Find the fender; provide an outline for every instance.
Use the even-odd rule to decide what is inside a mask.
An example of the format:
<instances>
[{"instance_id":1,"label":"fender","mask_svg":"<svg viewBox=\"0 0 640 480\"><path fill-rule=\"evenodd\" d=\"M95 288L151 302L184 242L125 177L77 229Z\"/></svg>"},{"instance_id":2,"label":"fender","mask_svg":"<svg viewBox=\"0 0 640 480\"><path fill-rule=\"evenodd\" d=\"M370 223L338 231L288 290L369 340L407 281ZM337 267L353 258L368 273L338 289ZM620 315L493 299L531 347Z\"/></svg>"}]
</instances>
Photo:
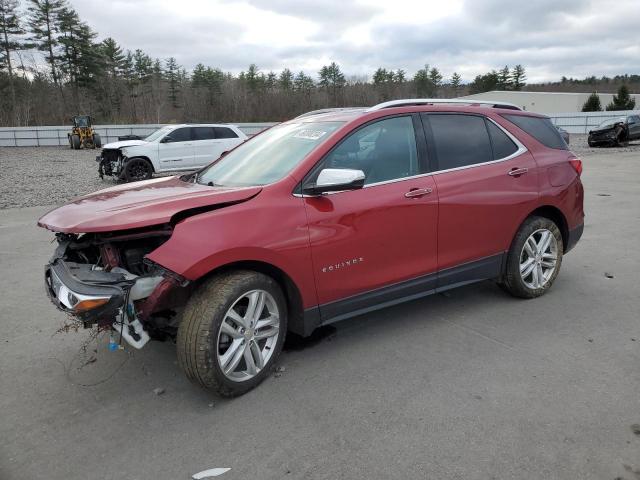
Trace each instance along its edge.
<instances>
[{"instance_id":1,"label":"fender","mask_svg":"<svg viewBox=\"0 0 640 480\"><path fill-rule=\"evenodd\" d=\"M309 236L306 216L301 198L280 195L265 187L260 202L248 201L190 217L177 223L170 239L148 255L148 259L189 280L194 281L202 278L212 271L231 263L253 261L272 265L286 274L294 283L301 295L304 309L318 305L309 243Z\"/></svg>"}]
</instances>

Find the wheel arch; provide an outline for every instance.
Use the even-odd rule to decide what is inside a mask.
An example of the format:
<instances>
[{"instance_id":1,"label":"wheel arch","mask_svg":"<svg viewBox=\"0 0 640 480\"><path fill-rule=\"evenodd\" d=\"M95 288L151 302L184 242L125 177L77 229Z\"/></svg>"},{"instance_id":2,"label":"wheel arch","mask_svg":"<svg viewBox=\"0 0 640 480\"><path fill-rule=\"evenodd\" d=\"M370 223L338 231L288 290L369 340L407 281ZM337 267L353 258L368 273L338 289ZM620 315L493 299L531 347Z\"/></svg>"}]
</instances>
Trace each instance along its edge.
<instances>
[{"instance_id":1,"label":"wheel arch","mask_svg":"<svg viewBox=\"0 0 640 480\"><path fill-rule=\"evenodd\" d=\"M152 169L153 173L157 173L154 165L150 158L148 156L140 155L136 155L127 159L127 163L132 160L138 159L142 159L148 162Z\"/></svg>"},{"instance_id":2,"label":"wheel arch","mask_svg":"<svg viewBox=\"0 0 640 480\"><path fill-rule=\"evenodd\" d=\"M302 295L298 287L290 276L282 269L268 262L253 260L245 260L233 262L218 266L201 277L196 282L198 286L216 274L233 270L249 270L258 272L266 275L274 279L278 284L282 290L287 302L287 307L288 329L295 332L299 329L298 327L303 320L304 309L303 306Z\"/></svg>"},{"instance_id":3,"label":"wheel arch","mask_svg":"<svg viewBox=\"0 0 640 480\"><path fill-rule=\"evenodd\" d=\"M561 233L563 242L563 248L565 252L568 244L569 236L569 229L567 220L564 214L558 207L551 205L545 205L540 207L539 207L529 213L525 219L534 216L544 217L554 222L558 227Z\"/></svg>"}]
</instances>

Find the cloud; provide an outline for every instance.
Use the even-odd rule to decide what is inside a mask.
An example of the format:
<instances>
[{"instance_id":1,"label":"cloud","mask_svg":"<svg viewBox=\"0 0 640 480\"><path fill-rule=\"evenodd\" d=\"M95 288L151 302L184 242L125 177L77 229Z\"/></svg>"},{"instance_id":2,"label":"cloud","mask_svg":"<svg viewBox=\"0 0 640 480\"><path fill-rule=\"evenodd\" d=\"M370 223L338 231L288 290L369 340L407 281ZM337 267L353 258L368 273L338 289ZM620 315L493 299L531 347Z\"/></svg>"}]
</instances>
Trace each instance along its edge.
<instances>
[{"instance_id":1,"label":"cloud","mask_svg":"<svg viewBox=\"0 0 640 480\"><path fill-rule=\"evenodd\" d=\"M347 75L370 75L377 67L402 68L412 73L427 63L438 66L447 77L457 70L468 81L490 69L519 63L526 66L529 81L556 80L562 76L613 75L619 73L640 73L640 43L638 39L637 20L640 16L640 2L636 0L531 0L524 2L505 0L450 0L446 2L422 0L359 0L192 0L185 2L165 0L112 1L108 3L97 0L70 0L80 14L102 37L112 36L126 49L140 48L153 57L166 58L173 55L188 70L199 62L236 73L255 62L262 70L302 69L314 76L323 64L336 60Z\"/></svg>"}]
</instances>

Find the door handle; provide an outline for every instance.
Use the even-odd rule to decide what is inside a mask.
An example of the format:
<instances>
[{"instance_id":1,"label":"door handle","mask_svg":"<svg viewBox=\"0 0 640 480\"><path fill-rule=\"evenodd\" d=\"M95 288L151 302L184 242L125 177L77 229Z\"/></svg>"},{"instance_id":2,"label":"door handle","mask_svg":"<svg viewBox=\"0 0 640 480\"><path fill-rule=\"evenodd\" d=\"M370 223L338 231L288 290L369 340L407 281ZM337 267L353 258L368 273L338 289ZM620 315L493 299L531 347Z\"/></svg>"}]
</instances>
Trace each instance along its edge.
<instances>
[{"instance_id":1,"label":"door handle","mask_svg":"<svg viewBox=\"0 0 640 480\"><path fill-rule=\"evenodd\" d=\"M515 177L518 177L527 173L528 172L528 168L512 168L508 173L508 175Z\"/></svg>"},{"instance_id":2,"label":"door handle","mask_svg":"<svg viewBox=\"0 0 640 480\"><path fill-rule=\"evenodd\" d=\"M418 198L429 194L433 192L431 188L415 188L408 191L410 192L405 193L405 197L408 198Z\"/></svg>"}]
</instances>

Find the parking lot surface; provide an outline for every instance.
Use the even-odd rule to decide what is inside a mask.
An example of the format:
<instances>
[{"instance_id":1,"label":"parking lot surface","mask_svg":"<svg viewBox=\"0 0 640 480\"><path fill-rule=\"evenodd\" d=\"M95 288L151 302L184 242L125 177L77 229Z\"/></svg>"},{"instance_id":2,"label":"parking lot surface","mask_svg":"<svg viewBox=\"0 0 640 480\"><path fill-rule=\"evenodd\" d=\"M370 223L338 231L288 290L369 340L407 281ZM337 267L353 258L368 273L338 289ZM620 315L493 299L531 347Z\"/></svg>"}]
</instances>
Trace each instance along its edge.
<instances>
[{"instance_id":1,"label":"parking lot surface","mask_svg":"<svg viewBox=\"0 0 640 480\"><path fill-rule=\"evenodd\" d=\"M637 148L624 151L603 150L583 152L586 222L583 240L564 259L559 277L548 295L532 300L515 300L489 281L376 312L337 324L309 341L289 342L279 364L285 369L243 397L225 401L189 384L175 363L175 347L171 342L150 344L142 350L107 352L105 339L90 342L87 331L56 333L66 319L48 301L43 290L42 268L53 249L51 233L35 227L36 219L50 207L27 207L40 203L12 198L2 184L4 205L18 204L21 208L0 209L0 315L3 332L0 368L0 479L188 479L196 472L215 467L231 468L221 479L334 479L338 478L405 479L639 479L640 473L640 288L638 284L640 222L640 155ZM24 179L12 189L40 188L46 204L59 203L68 192L62 188L50 197L46 179ZM77 191L94 188L79 181Z\"/></svg>"}]
</instances>

